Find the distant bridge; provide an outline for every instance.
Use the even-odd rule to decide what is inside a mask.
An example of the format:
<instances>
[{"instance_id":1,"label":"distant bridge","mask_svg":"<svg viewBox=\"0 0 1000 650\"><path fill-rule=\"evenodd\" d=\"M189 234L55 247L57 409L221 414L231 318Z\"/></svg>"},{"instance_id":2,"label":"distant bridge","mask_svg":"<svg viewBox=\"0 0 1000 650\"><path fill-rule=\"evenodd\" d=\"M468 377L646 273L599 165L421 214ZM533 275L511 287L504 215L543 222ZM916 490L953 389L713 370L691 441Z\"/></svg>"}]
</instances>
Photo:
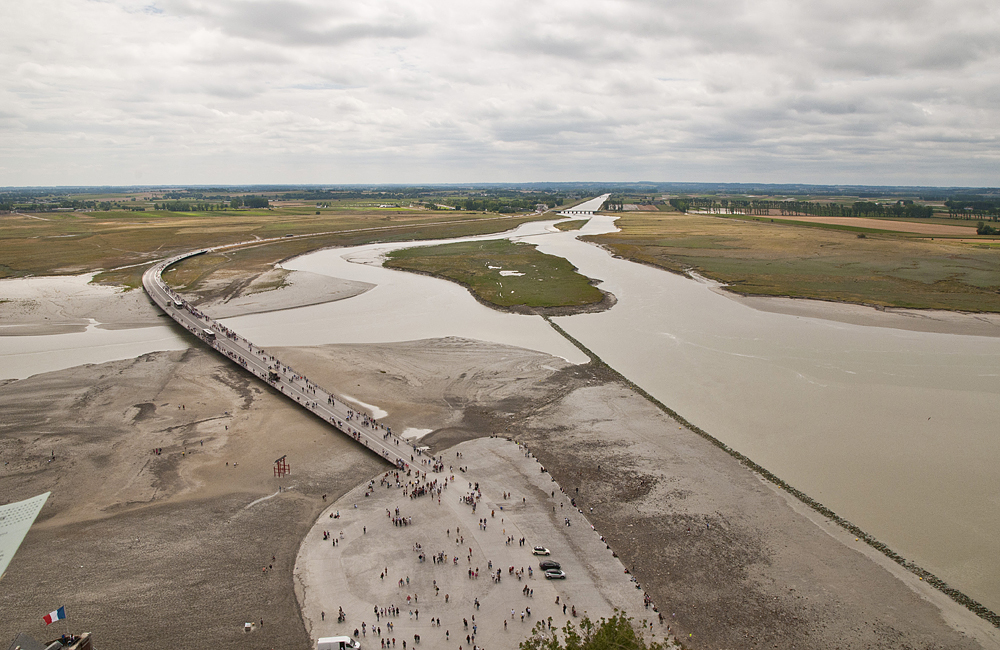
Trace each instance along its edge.
<instances>
[{"instance_id":1,"label":"distant bridge","mask_svg":"<svg viewBox=\"0 0 1000 650\"><path fill-rule=\"evenodd\" d=\"M606 194L571 207L559 212L559 216L591 216L601 208L606 200L612 195Z\"/></svg>"}]
</instances>

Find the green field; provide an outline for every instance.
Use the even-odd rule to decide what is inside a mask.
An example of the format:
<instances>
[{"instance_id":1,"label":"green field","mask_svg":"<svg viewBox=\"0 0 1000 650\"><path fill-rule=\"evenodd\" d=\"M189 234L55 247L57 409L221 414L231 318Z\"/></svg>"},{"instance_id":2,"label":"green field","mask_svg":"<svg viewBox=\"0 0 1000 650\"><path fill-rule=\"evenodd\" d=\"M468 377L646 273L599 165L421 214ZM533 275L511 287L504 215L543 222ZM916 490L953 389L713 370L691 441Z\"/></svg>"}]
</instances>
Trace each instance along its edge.
<instances>
[{"instance_id":1,"label":"green field","mask_svg":"<svg viewBox=\"0 0 1000 650\"><path fill-rule=\"evenodd\" d=\"M972 242L950 241L942 238L847 227L823 226L762 218L721 218L675 212L626 212L617 223L622 232L586 237L626 258L682 273L692 270L726 284L734 291L756 295L801 297L887 306L972 311L1000 312L1000 248L995 240Z\"/></svg>"},{"instance_id":2,"label":"green field","mask_svg":"<svg viewBox=\"0 0 1000 650\"><path fill-rule=\"evenodd\" d=\"M494 240L482 242L466 242L402 250L391 253L385 263L387 267L425 273L457 282L467 287L481 301L504 308L537 308L576 307L598 303L605 297L564 258L539 253L535 246L506 240ZM501 275L501 271L516 272L524 275Z\"/></svg>"}]
</instances>

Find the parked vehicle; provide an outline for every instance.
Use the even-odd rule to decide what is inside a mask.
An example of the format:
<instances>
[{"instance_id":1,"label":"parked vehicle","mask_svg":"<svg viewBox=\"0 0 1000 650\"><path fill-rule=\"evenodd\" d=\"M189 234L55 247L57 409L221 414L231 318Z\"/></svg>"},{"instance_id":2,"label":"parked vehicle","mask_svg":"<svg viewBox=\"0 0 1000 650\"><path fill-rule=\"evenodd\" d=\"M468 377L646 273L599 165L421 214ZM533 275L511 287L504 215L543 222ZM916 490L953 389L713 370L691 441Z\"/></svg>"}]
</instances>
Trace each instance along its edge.
<instances>
[{"instance_id":1,"label":"parked vehicle","mask_svg":"<svg viewBox=\"0 0 1000 650\"><path fill-rule=\"evenodd\" d=\"M546 548L541 546L535 546L532 551L533 554L539 556L546 556L550 555L550 551Z\"/></svg>"},{"instance_id":2,"label":"parked vehicle","mask_svg":"<svg viewBox=\"0 0 1000 650\"><path fill-rule=\"evenodd\" d=\"M562 570L556 569L545 570L544 575L546 579L566 579L566 574Z\"/></svg>"},{"instance_id":3,"label":"parked vehicle","mask_svg":"<svg viewBox=\"0 0 1000 650\"><path fill-rule=\"evenodd\" d=\"M358 641L347 636L332 637L318 638L317 643L316 650L356 650L361 647Z\"/></svg>"},{"instance_id":4,"label":"parked vehicle","mask_svg":"<svg viewBox=\"0 0 1000 650\"><path fill-rule=\"evenodd\" d=\"M540 570L541 568L543 571L552 570L557 570L561 569L561 565L557 562L552 560L544 560L539 563Z\"/></svg>"}]
</instances>

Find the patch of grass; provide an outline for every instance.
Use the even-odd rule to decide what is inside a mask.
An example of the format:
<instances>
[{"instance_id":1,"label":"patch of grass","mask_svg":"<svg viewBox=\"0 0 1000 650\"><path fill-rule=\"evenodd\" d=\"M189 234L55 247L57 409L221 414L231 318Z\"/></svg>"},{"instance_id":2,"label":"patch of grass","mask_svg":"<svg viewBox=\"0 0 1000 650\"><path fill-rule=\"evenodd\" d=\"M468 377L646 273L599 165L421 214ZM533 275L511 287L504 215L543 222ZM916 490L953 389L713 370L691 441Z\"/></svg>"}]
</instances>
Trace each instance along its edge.
<instances>
[{"instance_id":1,"label":"patch of grass","mask_svg":"<svg viewBox=\"0 0 1000 650\"><path fill-rule=\"evenodd\" d=\"M755 295L788 296L901 307L994 312L1000 312L1000 252L992 247L926 236L851 228L831 228L762 217L753 219L670 213L638 213L624 213L617 223L621 232L587 237L626 258L682 273L691 270L726 284L734 291ZM863 239L857 236L859 229L867 235Z\"/></svg>"},{"instance_id":2,"label":"patch of grass","mask_svg":"<svg viewBox=\"0 0 1000 650\"><path fill-rule=\"evenodd\" d=\"M571 231L580 229L589 221L586 219L579 220L566 221L555 224L556 228L561 231Z\"/></svg>"},{"instance_id":3,"label":"patch of grass","mask_svg":"<svg viewBox=\"0 0 1000 650\"><path fill-rule=\"evenodd\" d=\"M520 306L531 307L572 307L599 303L604 295L596 288L565 259L538 252L534 245L503 240L481 242L466 242L402 250L390 254L384 266L425 273L457 282L467 287L482 301L504 308ZM500 271L516 272L524 275L502 275Z\"/></svg>"}]
</instances>

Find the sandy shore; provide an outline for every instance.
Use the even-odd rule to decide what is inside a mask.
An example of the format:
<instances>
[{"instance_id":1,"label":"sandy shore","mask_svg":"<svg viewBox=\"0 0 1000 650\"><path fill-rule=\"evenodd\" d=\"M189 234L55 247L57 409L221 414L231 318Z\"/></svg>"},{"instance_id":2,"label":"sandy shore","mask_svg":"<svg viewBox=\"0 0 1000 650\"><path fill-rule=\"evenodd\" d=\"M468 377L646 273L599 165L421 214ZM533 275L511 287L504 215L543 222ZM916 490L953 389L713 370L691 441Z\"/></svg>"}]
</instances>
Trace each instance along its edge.
<instances>
[{"instance_id":1,"label":"sandy shore","mask_svg":"<svg viewBox=\"0 0 1000 650\"><path fill-rule=\"evenodd\" d=\"M375 286L368 283L342 279L303 271L290 271L280 268L253 277L249 280L225 277L215 278L198 294L192 294L185 296L203 311L211 314L216 318L223 318L275 311L324 303L352 297L365 292Z\"/></svg>"},{"instance_id":2,"label":"sandy shore","mask_svg":"<svg viewBox=\"0 0 1000 650\"><path fill-rule=\"evenodd\" d=\"M881 307L810 299L745 295L730 291L722 284L692 272L687 274L691 279L710 286L715 293L760 311L873 327L881 327L915 331L950 334L1000 337L1000 314Z\"/></svg>"},{"instance_id":3,"label":"sandy shore","mask_svg":"<svg viewBox=\"0 0 1000 650\"><path fill-rule=\"evenodd\" d=\"M75 627L95 631L105 648L170 639L178 648L225 647L306 648L316 628L313 609L327 607L319 578L301 580L307 622L300 617L292 575L300 542L330 528L320 514L333 500L386 471L382 463L222 360L197 349L45 374L0 386L2 475L0 489L11 501L52 489L53 495L8 571L0 601L0 638L39 627L37 612L65 604ZM910 576L892 573L833 527L804 514L731 457L679 426L635 393L592 370L539 353L464 340L449 339L375 346L331 346L273 351L326 387L390 411L385 423L397 430L413 425L434 430L422 440L435 452L449 454L457 443L501 433L523 440L581 508L668 617L668 625L694 647L998 647L995 630ZM503 490L534 497L536 511L524 525L530 539L560 539L538 515L547 506L527 472L504 472ZM409 537L379 534L380 552L413 561ZM350 578L367 602L385 603L377 574ZM495 464L490 449L471 446L461 461L474 473ZM498 591L490 607L516 610L524 604L517 589L512 596ZM272 477L272 460L287 453L294 472L284 481ZM501 482L483 473L486 497L494 502ZM247 636L241 624L263 618L266 625ZM516 647L512 637L499 637L487 647ZM584 598L567 579L568 598ZM452 512L465 523L469 512Z\"/></svg>"},{"instance_id":4,"label":"sandy shore","mask_svg":"<svg viewBox=\"0 0 1000 650\"><path fill-rule=\"evenodd\" d=\"M874 327L881 327L924 332L996 337L1000 336L1000 314L959 312L936 310L921 310L871 306L794 298L745 296L719 289L717 292L731 299L761 311Z\"/></svg>"},{"instance_id":5,"label":"sandy shore","mask_svg":"<svg viewBox=\"0 0 1000 650\"><path fill-rule=\"evenodd\" d=\"M92 273L75 276L36 277L0 280L0 335L12 336L23 335L30 336L81 332L95 322L103 329L121 329L161 325L164 319L142 290L126 291L116 287L91 284Z\"/></svg>"},{"instance_id":6,"label":"sandy shore","mask_svg":"<svg viewBox=\"0 0 1000 650\"><path fill-rule=\"evenodd\" d=\"M121 288L91 283L92 273L78 276L37 277L0 280L0 336L32 336L81 332L94 323L101 329L126 329L163 325L164 317L142 290L125 290ZM349 298L369 290L373 285L300 271L289 271L279 268L243 281L227 278L215 279L201 293L186 295L189 300L217 318L223 318L300 307Z\"/></svg>"},{"instance_id":7,"label":"sandy shore","mask_svg":"<svg viewBox=\"0 0 1000 650\"><path fill-rule=\"evenodd\" d=\"M496 490L534 497L517 516L528 540L547 539L599 588L594 612L628 600L610 576L622 570L606 547L586 550L577 533L590 544L602 534L667 617L666 624L691 647L1000 648L997 630L763 481L728 455L669 418L643 398L598 370L531 351L458 338L382 345L274 349L278 356L328 389L386 410L389 427L431 430L422 440L436 454L464 453L470 476L481 475L486 500L497 504ZM308 648L311 636L328 629L315 621L316 608L329 614L326 569L305 569L319 531L330 529L323 510L353 502L351 492L386 471L382 463L192 340L193 349L49 373L0 385L1 492L6 503L50 490L54 493L12 564L0 591L0 640L22 631L45 637L38 614L65 604L75 629L94 631L101 648L170 641L175 647ZM482 627L491 633L489 648L514 648L520 636L500 634L498 613L525 603L515 578L492 592ZM460 520L467 527L470 513L449 506L431 530L379 536L377 557L394 558L400 571L413 562L412 537ZM121 294L84 291L72 300L21 315L21 324L44 323L48 314L72 320L98 305L123 304ZM597 529L592 536L583 520L563 532L560 514L543 518L545 507L571 508L558 498L547 503L537 481L555 478ZM406 594L385 592L376 573L345 573L342 579L359 602L383 605ZM530 448L549 472L534 474L531 459L498 459L495 439L469 443L495 434L515 438ZM307 280L270 292L289 305L316 297ZM281 481L272 475L272 461L287 453L294 473ZM339 562L370 557L356 537L350 539ZM483 551L502 555L492 530L478 542ZM556 587L565 598L588 598L569 580ZM468 603L441 611L442 622L464 618ZM127 323L133 309L124 308L103 323ZM258 622L253 634L243 633L243 622ZM379 497L398 500L395 490Z\"/></svg>"},{"instance_id":8,"label":"sandy shore","mask_svg":"<svg viewBox=\"0 0 1000 650\"><path fill-rule=\"evenodd\" d=\"M179 648L306 648L309 644L293 593L292 569L298 545L324 506L323 493L333 498L355 486L360 477L376 473L382 464L341 437L330 435L322 424L214 354L195 349L184 352L155 353L132 360L76 368L40 375L0 386L0 454L3 458L0 491L6 503L50 490L53 494L11 564L0 588L0 639L11 639L20 631L48 639L38 614L65 605L72 629L93 631L98 648L169 644ZM280 481L272 476L272 461L285 453L292 459L293 475ZM265 627L249 636L243 632L243 623L264 619Z\"/></svg>"}]
</instances>

